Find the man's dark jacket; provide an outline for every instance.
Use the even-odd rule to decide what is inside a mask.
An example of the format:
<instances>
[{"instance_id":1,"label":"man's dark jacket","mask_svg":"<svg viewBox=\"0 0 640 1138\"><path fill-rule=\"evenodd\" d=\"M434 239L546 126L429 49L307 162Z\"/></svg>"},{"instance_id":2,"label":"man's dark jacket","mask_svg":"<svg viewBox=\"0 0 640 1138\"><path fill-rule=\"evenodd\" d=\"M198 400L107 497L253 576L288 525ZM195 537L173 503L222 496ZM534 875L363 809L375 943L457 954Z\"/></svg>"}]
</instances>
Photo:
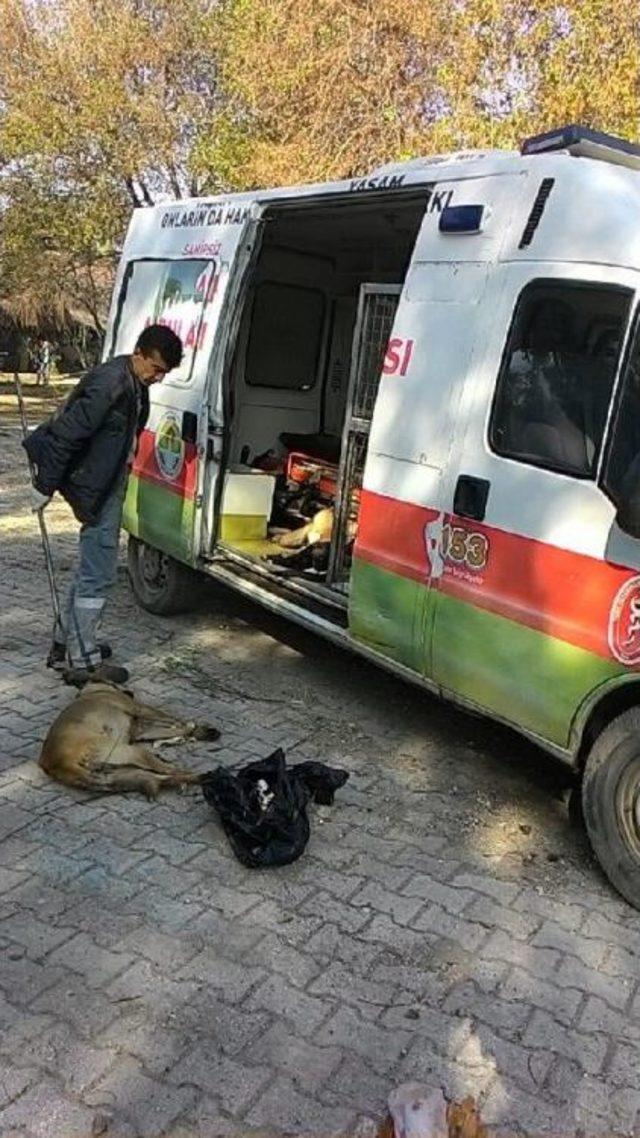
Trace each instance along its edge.
<instances>
[{"instance_id":1,"label":"man's dark jacket","mask_svg":"<svg viewBox=\"0 0 640 1138\"><path fill-rule=\"evenodd\" d=\"M86 524L94 523L119 474L124 470L135 440L146 423L149 407L148 390L136 380L130 368L128 356L118 356L90 370L78 384L60 411L30 434L23 444L36 468L35 484L38 491L49 496L57 490L65 497L79 521Z\"/></svg>"}]
</instances>

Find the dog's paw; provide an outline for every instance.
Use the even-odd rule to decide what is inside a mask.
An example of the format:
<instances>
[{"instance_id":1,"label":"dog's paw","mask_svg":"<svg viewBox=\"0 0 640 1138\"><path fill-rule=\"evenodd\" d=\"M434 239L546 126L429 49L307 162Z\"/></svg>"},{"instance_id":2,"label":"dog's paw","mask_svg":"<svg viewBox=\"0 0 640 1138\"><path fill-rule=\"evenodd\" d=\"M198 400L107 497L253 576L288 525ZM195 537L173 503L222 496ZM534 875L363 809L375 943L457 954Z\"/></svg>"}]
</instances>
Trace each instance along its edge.
<instances>
[{"instance_id":1,"label":"dog's paw","mask_svg":"<svg viewBox=\"0 0 640 1138\"><path fill-rule=\"evenodd\" d=\"M194 739L202 741L214 741L220 738L220 731L216 728L210 725L204 724L196 724L193 730L192 737Z\"/></svg>"}]
</instances>

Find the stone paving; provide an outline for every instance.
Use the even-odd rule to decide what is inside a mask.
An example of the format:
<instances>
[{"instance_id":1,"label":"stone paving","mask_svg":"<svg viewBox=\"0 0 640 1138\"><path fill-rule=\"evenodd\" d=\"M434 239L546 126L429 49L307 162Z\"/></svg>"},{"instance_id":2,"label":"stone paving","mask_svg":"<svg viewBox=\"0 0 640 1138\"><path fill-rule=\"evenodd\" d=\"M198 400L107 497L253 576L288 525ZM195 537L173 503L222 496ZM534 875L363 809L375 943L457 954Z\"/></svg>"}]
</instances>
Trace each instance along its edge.
<instances>
[{"instance_id":1,"label":"stone paving","mask_svg":"<svg viewBox=\"0 0 640 1138\"><path fill-rule=\"evenodd\" d=\"M263 1134L372 1135L391 1088L409 1078L444 1087L449 1096L476 1095L489 1126L508 1133L640 1133L640 917L609 889L566 811L566 778L533 747L502 728L453 710L213 586L207 586L194 614L167 621L140 611L129 594L124 564L105 630L132 671L137 695L221 726L220 744L189 743L178 753L200 770L247 761L281 744L293 761L314 758L345 766L353 773L331 808L313 808L311 841L305 855L288 869L247 871L234 859L213 813L196 791L150 802L138 797L97 797L68 791L46 780L35 763L43 733L72 693L42 665L52 621L36 522L30 512L17 428L4 400L0 433L0 1135L55 1138ZM46 511L62 584L68 579L77 528L62 502Z\"/></svg>"}]
</instances>

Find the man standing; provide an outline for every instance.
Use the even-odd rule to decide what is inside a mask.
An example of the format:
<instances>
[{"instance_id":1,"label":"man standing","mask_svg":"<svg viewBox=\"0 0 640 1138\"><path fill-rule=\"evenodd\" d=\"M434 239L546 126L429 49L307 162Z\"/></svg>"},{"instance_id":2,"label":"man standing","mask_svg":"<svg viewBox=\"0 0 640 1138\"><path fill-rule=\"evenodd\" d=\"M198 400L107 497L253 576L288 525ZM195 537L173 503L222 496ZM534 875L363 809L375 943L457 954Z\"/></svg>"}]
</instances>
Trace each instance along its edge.
<instances>
[{"instance_id":1,"label":"man standing","mask_svg":"<svg viewBox=\"0 0 640 1138\"><path fill-rule=\"evenodd\" d=\"M47 664L64 672L65 681L80 686L91 678L124 683L129 679L127 669L103 662L112 653L108 645L99 645L97 637L107 595L116 578L119 534L127 476L149 409L149 388L182 362L182 345L178 336L164 325L151 325L142 332L131 355L117 356L86 373L60 412L33 432L23 444L36 469L32 495L34 511L44 509L56 490L64 496L80 523L79 562L61 625L56 627Z\"/></svg>"},{"instance_id":2,"label":"man standing","mask_svg":"<svg viewBox=\"0 0 640 1138\"><path fill-rule=\"evenodd\" d=\"M45 339L41 343L39 347L38 358L37 377L36 381L38 385L41 381L44 385L48 386L51 366L51 345L49 341Z\"/></svg>"}]
</instances>

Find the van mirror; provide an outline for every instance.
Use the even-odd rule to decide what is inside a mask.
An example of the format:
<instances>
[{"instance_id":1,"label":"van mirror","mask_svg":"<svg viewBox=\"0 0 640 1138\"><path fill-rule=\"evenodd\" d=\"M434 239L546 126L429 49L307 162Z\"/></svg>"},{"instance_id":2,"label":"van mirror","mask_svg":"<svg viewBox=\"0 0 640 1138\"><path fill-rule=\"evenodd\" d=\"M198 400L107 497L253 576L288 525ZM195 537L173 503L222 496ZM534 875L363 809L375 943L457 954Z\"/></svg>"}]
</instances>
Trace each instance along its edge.
<instances>
[{"instance_id":1,"label":"van mirror","mask_svg":"<svg viewBox=\"0 0 640 1138\"><path fill-rule=\"evenodd\" d=\"M615 455L615 450L611 455L608 468L605 474L604 488L616 508L616 523L622 531L636 538L640 538L640 455L636 455L633 459L626 464L626 469L614 476L613 459Z\"/></svg>"},{"instance_id":2,"label":"van mirror","mask_svg":"<svg viewBox=\"0 0 640 1138\"><path fill-rule=\"evenodd\" d=\"M640 318L636 315L627 357L623 364L620 386L614 415L601 486L616 508L616 521L620 529L634 538L640 538Z\"/></svg>"},{"instance_id":3,"label":"van mirror","mask_svg":"<svg viewBox=\"0 0 640 1138\"><path fill-rule=\"evenodd\" d=\"M638 494L631 499L617 504L616 515L616 523L623 532L635 538L640 538L640 488Z\"/></svg>"},{"instance_id":4,"label":"van mirror","mask_svg":"<svg viewBox=\"0 0 640 1138\"><path fill-rule=\"evenodd\" d=\"M633 508L630 510L630 504L626 502L616 510L616 523L622 530L624 534L629 534L630 537L640 537L640 500L633 503Z\"/></svg>"}]
</instances>

